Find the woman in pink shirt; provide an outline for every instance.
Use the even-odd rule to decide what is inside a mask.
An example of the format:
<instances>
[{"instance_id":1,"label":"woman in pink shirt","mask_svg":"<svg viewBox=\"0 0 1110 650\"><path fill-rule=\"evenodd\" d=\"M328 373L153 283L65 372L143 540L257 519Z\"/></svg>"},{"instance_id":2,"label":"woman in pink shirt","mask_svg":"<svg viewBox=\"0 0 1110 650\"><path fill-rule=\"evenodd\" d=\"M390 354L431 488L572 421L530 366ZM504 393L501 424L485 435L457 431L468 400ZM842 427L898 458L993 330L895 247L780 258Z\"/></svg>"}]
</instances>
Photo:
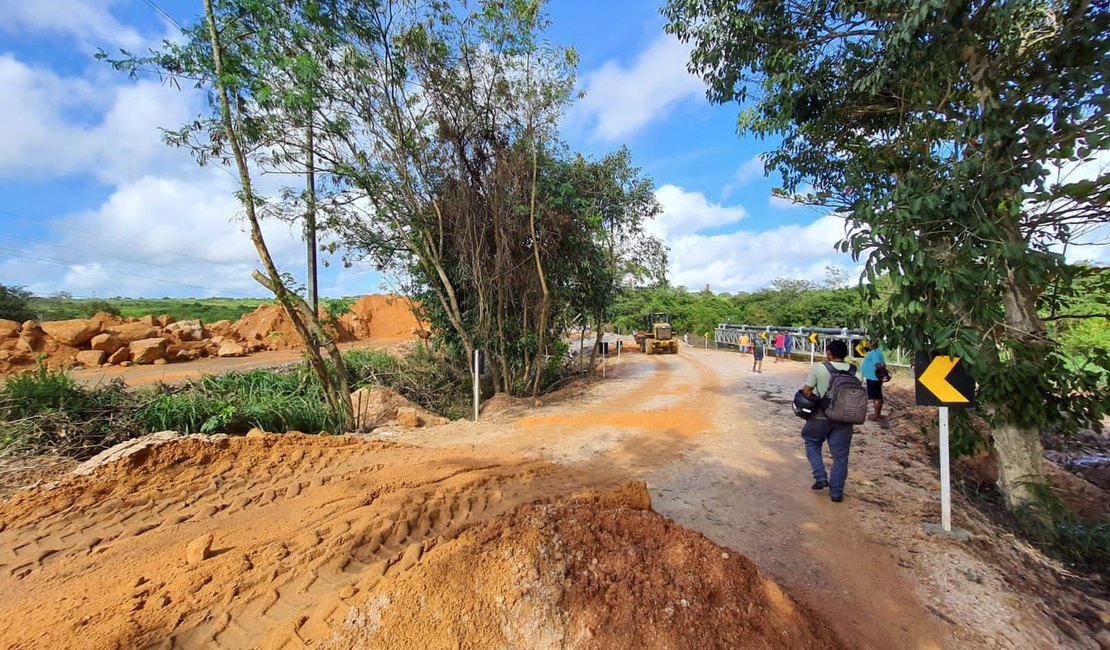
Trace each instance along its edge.
<instances>
[{"instance_id":1,"label":"woman in pink shirt","mask_svg":"<svg viewBox=\"0 0 1110 650\"><path fill-rule=\"evenodd\" d=\"M781 333L776 334L773 340L776 356L775 364L784 360L785 352L785 334Z\"/></svg>"}]
</instances>

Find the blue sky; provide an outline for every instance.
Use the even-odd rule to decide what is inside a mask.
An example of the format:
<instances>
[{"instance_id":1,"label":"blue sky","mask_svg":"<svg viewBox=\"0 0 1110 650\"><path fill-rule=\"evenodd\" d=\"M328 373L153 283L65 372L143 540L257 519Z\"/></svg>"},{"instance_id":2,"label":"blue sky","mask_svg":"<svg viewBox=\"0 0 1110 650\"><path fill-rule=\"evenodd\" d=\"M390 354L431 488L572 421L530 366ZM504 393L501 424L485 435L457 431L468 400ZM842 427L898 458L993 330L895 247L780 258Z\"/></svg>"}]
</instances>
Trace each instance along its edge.
<instances>
[{"instance_id":1,"label":"blue sky","mask_svg":"<svg viewBox=\"0 0 1110 650\"><path fill-rule=\"evenodd\" d=\"M39 295L65 290L77 296L266 296L248 275L258 262L239 221L233 170L197 167L186 153L163 146L158 127L178 127L203 109L200 94L163 85L155 78L131 79L92 59L97 48L144 50L177 30L144 0L42 0L0 3L0 111L4 117L0 145L0 283L25 286ZM765 179L756 156L774 143L736 136L737 105L712 106L705 100L703 83L685 72L687 50L665 32L657 3L635 0L555 0L549 4L550 40L575 47L581 58L577 82L586 95L564 118L561 133L572 149L597 156L627 144L635 162L655 181L664 212L649 228L670 246L669 278L673 284L731 292L757 290L780 276L822 281L826 265L852 269L849 259L832 251L844 228L838 219L770 197L776 179ZM337 260L321 274L321 295L336 297L391 289L390 280L364 268L342 269ZM303 278L303 246L297 229L277 222L266 227L269 241L281 268ZM182 24L194 21L201 11L200 0L158 0L157 5Z\"/></svg>"}]
</instances>

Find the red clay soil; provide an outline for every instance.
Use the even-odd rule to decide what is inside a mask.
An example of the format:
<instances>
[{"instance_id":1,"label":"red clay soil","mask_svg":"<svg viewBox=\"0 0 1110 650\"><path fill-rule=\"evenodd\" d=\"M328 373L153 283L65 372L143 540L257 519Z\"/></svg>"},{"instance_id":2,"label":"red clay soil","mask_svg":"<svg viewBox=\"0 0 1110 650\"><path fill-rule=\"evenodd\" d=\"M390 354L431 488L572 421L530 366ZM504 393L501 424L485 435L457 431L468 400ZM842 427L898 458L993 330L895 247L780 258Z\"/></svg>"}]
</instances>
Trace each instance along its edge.
<instances>
[{"instance_id":1,"label":"red clay soil","mask_svg":"<svg viewBox=\"0 0 1110 650\"><path fill-rule=\"evenodd\" d=\"M647 650L678 648L818 649L844 647L822 621L796 603L745 558L652 512L644 484L630 484L618 491L556 505L530 506L474 527L455 540L431 549L412 570L394 581L373 583L365 595L359 597L329 648L565 648L584 649L639 648Z\"/></svg>"},{"instance_id":2,"label":"red clay soil","mask_svg":"<svg viewBox=\"0 0 1110 650\"><path fill-rule=\"evenodd\" d=\"M135 453L0 502L0 638L5 648L272 648L311 645L339 648L725 648L842 648L821 621L797 605L744 558L653 513L642 482L621 487L609 475L465 447L418 448L357 437L254 434L245 438L177 439L139 449Z\"/></svg>"}]
</instances>

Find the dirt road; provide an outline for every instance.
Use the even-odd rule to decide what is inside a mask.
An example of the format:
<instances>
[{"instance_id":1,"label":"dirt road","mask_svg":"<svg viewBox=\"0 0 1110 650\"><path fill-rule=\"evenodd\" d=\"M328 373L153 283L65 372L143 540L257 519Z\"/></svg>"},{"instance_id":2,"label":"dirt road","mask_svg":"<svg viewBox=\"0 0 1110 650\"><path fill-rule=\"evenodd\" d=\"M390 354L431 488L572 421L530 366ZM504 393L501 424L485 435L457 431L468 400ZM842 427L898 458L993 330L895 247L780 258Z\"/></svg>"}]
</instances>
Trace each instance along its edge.
<instances>
[{"instance_id":1,"label":"dirt road","mask_svg":"<svg viewBox=\"0 0 1110 650\"><path fill-rule=\"evenodd\" d=\"M325 644L342 629L377 634L379 647L615 647L568 640L566 616L534 600L573 575L591 575L636 549L641 578L591 592L605 613L634 594L631 620L618 619L630 647L669 648L667 640L632 638L640 629L660 629L634 617L673 620L675 633L700 632L698 647L723 647L728 629L704 625L711 613L731 611L726 620L755 616L745 629L791 629L793 636L749 647L815 647L823 618L849 648L1072 648L1047 619L1045 602L1013 590L1002 571L977 559L969 545L926 536L918 524L936 516L934 471L888 431L869 424L856 435L846 498L840 505L809 489L808 469L786 400L805 375L805 363L766 363L763 374L751 374L748 358L729 352L684 348L678 356L629 355L609 368L609 378L540 408L504 400L486 411L481 422L457 422L424 430L377 430L374 437L269 436L170 442L48 489L29 490L0 505L0 637L13 647L296 647ZM816 615L792 607L770 584L755 588L751 571L732 551L706 555L703 542L682 537L680 554L607 533L610 553L590 559L544 545L508 546L522 531L481 528L529 504L553 503L584 491L610 490L631 480L645 481L653 510L746 556ZM749 600L745 608L696 610L699 593L678 599L676 583L715 574ZM616 527L623 535L670 530L633 518ZM698 565L671 564L697 549ZM438 636L413 639L412 633L434 625ZM622 506L642 508L634 494L616 499ZM650 571L671 565L681 567L661 578ZM487 601L481 597L490 582L501 586ZM394 630L392 646L381 640L382 629ZM543 577L554 561L555 583ZM431 619L413 622L426 609Z\"/></svg>"}]
</instances>

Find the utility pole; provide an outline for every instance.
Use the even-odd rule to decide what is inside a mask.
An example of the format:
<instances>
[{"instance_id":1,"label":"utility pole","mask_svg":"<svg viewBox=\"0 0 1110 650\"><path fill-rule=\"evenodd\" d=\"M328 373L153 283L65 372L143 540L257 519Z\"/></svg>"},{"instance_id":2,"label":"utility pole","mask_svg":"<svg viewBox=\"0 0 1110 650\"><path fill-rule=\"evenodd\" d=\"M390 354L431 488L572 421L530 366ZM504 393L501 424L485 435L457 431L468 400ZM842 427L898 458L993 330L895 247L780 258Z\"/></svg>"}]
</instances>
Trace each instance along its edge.
<instances>
[{"instance_id":1,"label":"utility pole","mask_svg":"<svg viewBox=\"0 0 1110 650\"><path fill-rule=\"evenodd\" d=\"M316 200L314 154L314 138L313 115L310 108L306 132L306 189L307 193L304 235L307 247L307 301L314 314L319 314L318 296L316 219Z\"/></svg>"}]
</instances>

